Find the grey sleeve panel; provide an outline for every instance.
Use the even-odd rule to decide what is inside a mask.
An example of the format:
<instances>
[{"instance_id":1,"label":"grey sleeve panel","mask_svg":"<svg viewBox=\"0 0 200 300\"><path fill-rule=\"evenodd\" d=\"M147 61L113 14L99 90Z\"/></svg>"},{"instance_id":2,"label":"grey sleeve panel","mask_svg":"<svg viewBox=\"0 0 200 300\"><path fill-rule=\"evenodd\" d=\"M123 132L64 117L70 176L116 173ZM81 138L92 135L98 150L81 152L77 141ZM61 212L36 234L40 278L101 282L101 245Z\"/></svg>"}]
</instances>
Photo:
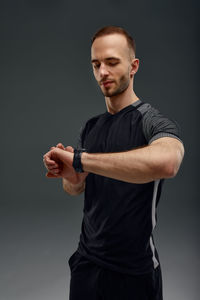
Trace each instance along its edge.
<instances>
[{"instance_id":1,"label":"grey sleeve panel","mask_svg":"<svg viewBox=\"0 0 200 300\"><path fill-rule=\"evenodd\" d=\"M152 137L152 139L147 143L151 144L154 140L164 137L170 137L178 139L183 145L183 141L178 137L173 134L168 133L164 132L160 132L162 133L159 133Z\"/></svg>"},{"instance_id":2,"label":"grey sleeve panel","mask_svg":"<svg viewBox=\"0 0 200 300\"><path fill-rule=\"evenodd\" d=\"M180 127L177 122L166 117L161 114L158 110L154 108L148 103L144 103L143 105L138 108L138 109L141 113L143 116L143 132L148 143L149 144L153 141L159 138L164 137L172 137L177 139L183 143L181 140L180 135Z\"/></svg>"}]
</instances>

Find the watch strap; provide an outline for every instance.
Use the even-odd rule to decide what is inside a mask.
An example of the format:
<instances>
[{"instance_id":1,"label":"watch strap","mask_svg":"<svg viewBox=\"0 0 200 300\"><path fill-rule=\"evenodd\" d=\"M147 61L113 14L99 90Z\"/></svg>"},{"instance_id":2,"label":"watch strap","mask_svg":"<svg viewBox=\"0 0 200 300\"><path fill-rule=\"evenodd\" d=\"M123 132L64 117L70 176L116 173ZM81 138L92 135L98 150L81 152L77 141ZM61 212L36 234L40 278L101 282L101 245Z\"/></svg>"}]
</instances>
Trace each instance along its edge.
<instances>
[{"instance_id":1,"label":"watch strap","mask_svg":"<svg viewBox=\"0 0 200 300\"><path fill-rule=\"evenodd\" d=\"M76 172L80 173L84 172L81 161L81 158L82 152L86 152L86 149L76 149L75 147L74 152L73 164L72 165Z\"/></svg>"}]
</instances>

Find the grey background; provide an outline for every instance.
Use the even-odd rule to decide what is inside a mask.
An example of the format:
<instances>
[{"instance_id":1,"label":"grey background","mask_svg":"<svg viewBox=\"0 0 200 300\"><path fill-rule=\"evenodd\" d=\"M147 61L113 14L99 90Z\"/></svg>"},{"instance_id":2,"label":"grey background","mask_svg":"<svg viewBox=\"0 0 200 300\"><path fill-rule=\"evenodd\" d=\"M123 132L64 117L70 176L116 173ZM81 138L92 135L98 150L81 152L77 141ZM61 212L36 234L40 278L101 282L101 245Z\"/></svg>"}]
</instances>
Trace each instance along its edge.
<instances>
[{"instance_id":1,"label":"grey background","mask_svg":"<svg viewBox=\"0 0 200 300\"><path fill-rule=\"evenodd\" d=\"M163 272L164 300L198 300L199 256L199 225L198 172L197 165L199 161L197 137L198 100L199 58L198 29L197 17L199 13L199 6L196 1L132 1L112 0L72 2L60 0L54 1L0 1L0 22L1 44L0 50L1 100L0 120L1 138L1 169L0 232L0 300L61 300L68 299L70 273L67 261L77 248L82 220L83 196L71 197L62 190L61 179L46 179L42 158L51 146L61 142L65 145L75 146L80 127L87 119L106 110L104 98L93 77L90 62L90 39L97 29L106 25L115 25L124 27L136 39L137 55L140 60L140 68L136 75L134 88L138 97L158 108L163 114L174 119L180 124L186 153L182 166L176 178L166 180L158 210L158 223L154 234Z\"/></svg>"}]
</instances>

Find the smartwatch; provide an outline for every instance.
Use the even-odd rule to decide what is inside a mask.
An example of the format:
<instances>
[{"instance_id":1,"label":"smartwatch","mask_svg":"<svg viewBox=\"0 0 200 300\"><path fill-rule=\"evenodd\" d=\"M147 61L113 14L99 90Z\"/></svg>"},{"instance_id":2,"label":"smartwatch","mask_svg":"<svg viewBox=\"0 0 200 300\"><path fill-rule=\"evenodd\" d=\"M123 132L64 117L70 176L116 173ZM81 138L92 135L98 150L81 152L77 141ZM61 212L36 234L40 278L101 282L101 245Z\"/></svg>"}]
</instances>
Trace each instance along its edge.
<instances>
[{"instance_id":1,"label":"smartwatch","mask_svg":"<svg viewBox=\"0 0 200 300\"><path fill-rule=\"evenodd\" d=\"M72 165L76 172L80 173L84 172L83 168L82 167L81 158L82 152L86 152L86 149L78 149L74 148L74 156Z\"/></svg>"}]
</instances>

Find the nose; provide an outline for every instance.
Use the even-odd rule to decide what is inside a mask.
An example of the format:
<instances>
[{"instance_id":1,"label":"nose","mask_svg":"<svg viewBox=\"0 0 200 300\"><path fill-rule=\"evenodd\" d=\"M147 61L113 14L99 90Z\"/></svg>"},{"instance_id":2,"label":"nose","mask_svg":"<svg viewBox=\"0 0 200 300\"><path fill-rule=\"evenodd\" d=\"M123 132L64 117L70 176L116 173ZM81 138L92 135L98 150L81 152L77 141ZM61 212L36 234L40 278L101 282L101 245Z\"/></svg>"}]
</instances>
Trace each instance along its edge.
<instances>
[{"instance_id":1,"label":"nose","mask_svg":"<svg viewBox=\"0 0 200 300\"><path fill-rule=\"evenodd\" d=\"M103 64L101 64L99 72L100 72L100 77L102 77L102 78L109 74L109 73L105 65Z\"/></svg>"}]
</instances>

